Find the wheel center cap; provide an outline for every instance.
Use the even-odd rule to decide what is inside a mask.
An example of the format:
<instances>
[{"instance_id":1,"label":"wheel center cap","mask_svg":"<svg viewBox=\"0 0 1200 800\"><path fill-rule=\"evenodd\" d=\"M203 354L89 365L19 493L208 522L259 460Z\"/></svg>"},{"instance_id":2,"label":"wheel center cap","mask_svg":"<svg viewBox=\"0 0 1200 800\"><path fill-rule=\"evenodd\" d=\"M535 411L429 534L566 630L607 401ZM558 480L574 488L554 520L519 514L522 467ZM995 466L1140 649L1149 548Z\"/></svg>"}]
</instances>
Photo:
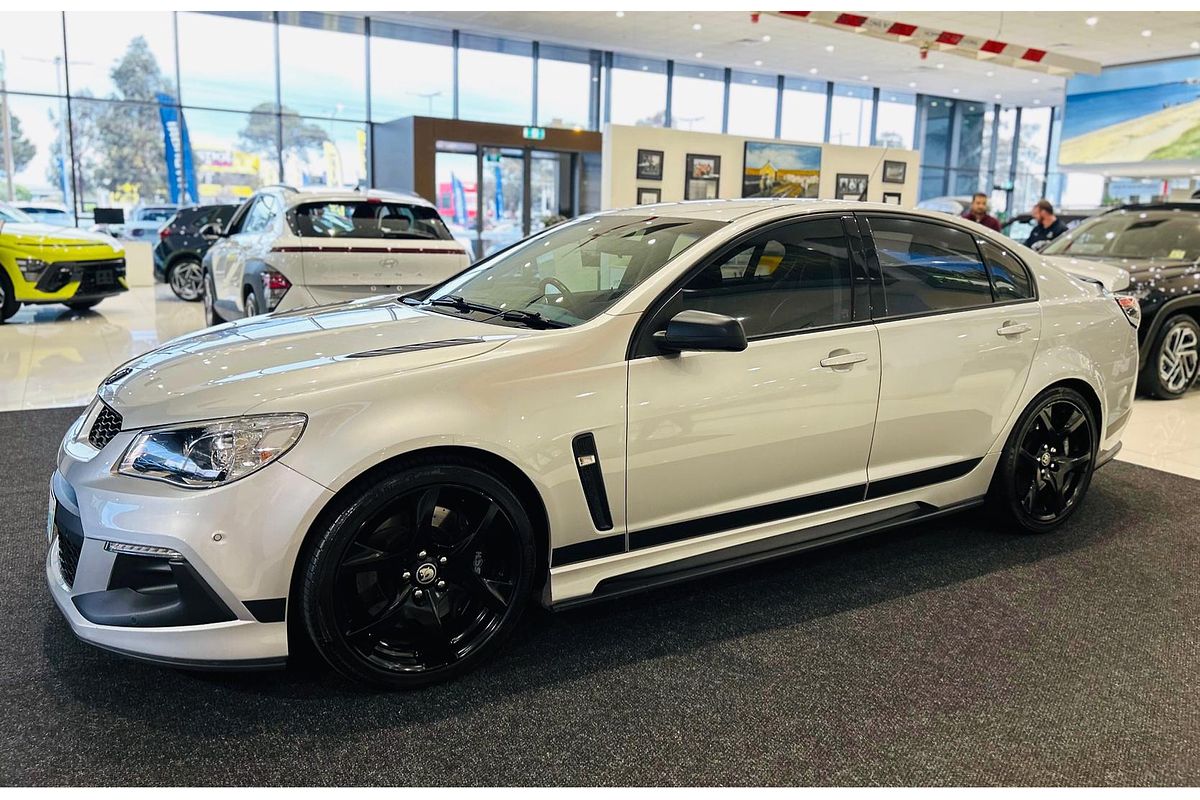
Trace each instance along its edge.
<instances>
[{"instance_id":1,"label":"wheel center cap","mask_svg":"<svg viewBox=\"0 0 1200 800\"><path fill-rule=\"evenodd\" d=\"M415 573L416 579L419 584L426 585L431 583L437 578L437 567L432 563L424 563L418 567Z\"/></svg>"},{"instance_id":2,"label":"wheel center cap","mask_svg":"<svg viewBox=\"0 0 1200 800\"><path fill-rule=\"evenodd\" d=\"M1039 460L1042 466L1049 466L1052 460L1050 453L1044 452L1041 456Z\"/></svg>"}]
</instances>

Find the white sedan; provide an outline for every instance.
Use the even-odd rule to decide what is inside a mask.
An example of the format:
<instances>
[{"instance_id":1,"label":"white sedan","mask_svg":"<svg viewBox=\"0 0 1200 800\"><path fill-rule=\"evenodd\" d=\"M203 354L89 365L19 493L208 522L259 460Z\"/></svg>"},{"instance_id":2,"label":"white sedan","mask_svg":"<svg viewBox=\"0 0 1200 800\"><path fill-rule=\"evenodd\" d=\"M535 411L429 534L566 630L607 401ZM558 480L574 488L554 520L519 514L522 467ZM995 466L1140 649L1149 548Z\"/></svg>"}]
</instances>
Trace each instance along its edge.
<instances>
[{"instance_id":1,"label":"white sedan","mask_svg":"<svg viewBox=\"0 0 1200 800\"><path fill-rule=\"evenodd\" d=\"M279 664L304 637L341 673L357 680L404 687L445 679L494 654L530 601L564 608L989 503L1016 529L1039 533L1058 528L1081 506L1094 470L1115 456L1132 409L1137 366L1137 303L1071 277L1023 246L946 216L865 203L755 200L668 204L607 212L557 226L421 292L253 318L176 340L115 370L63 441L53 482L46 577L57 604L79 637L101 647L166 664L246 668Z\"/></svg>"}]
</instances>

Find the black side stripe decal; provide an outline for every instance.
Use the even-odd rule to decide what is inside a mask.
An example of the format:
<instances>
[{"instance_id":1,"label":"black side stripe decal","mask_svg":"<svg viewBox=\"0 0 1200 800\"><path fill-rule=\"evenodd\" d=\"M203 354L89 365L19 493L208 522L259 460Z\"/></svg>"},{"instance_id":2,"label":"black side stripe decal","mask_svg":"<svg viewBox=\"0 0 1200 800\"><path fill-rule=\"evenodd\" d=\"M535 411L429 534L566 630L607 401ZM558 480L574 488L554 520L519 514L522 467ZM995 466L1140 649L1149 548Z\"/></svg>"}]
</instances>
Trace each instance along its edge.
<instances>
[{"instance_id":1,"label":"black side stripe decal","mask_svg":"<svg viewBox=\"0 0 1200 800\"><path fill-rule=\"evenodd\" d=\"M739 528L748 527L846 506L869 499L875 499L959 478L970 472L983 461L977 458L872 482L749 508L647 529L629 534L629 550L637 550ZM561 566L625 552L624 537L620 534L585 541L553 549L552 566Z\"/></svg>"}]
</instances>

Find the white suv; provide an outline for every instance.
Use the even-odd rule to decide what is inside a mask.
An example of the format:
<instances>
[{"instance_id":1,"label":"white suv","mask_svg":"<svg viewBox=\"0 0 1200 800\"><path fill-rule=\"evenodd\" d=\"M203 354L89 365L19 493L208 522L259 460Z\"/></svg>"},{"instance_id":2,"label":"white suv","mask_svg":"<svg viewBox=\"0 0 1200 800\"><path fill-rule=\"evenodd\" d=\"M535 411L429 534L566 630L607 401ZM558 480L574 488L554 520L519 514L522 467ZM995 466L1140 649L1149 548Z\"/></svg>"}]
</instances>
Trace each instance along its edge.
<instances>
[{"instance_id":1,"label":"white suv","mask_svg":"<svg viewBox=\"0 0 1200 800\"><path fill-rule=\"evenodd\" d=\"M446 279L469 265L466 252L452 237L433 205L415 196L373 191L299 191L283 185L261 189L237 211L224 230L208 225L200 234L215 241L204 258L204 304L207 324L213 325L278 309L285 310L331 303L383 293L409 291Z\"/></svg>"}]
</instances>

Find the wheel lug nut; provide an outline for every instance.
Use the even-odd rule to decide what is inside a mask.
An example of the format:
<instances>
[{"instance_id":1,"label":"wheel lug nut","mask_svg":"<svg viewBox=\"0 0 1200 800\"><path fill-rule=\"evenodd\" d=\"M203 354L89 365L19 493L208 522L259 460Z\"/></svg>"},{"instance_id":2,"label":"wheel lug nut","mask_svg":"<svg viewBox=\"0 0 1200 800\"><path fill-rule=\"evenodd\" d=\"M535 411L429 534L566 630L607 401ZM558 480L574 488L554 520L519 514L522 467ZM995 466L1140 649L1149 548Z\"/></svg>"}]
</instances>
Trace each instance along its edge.
<instances>
[{"instance_id":1,"label":"wheel lug nut","mask_svg":"<svg viewBox=\"0 0 1200 800\"><path fill-rule=\"evenodd\" d=\"M406 571L402 573L402 579L406 581L411 579L411 573L408 571Z\"/></svg>"},{"instance_id":2,"label":"wheel lug nut","mask_svg":"<svg viewBox=\"0 0 1200 800\"><path fill-rule=\"evenodd\" d=\"M414 598L419 599L423 598L424 594L425 593L421 590L419 589L414 592Z\"/></svg>"},{"instance_id":3,"label":"wheel lug nut","mask_svg":"<svg viewBox=\"0 0 1200 800\"><path fill-rule=\"evenodd\" d=\"M427 555L426 551L423 550L418 553L418 558L424 559Z\"/></svg>"},{"instance_id":4,"label":"wheel lug nut","mask_svg":"<svg viewBox=\"0 0 1200 800\"><path fill-rule=\"evenodd\" d=\"M439 558L439 563L443 565L447 563L447 557L443 556Z\"/></svg>"},{"instance_id":5,"label":"wheel lug nut","mask_svg":"<svg viewBox=\"0 0 1200 800\"><path fill-rule=\"evenodd\" d=\"M438 589L445 589L447 583L443 580L439 580L436 585Z\"/></svg>"}]
</instances>

